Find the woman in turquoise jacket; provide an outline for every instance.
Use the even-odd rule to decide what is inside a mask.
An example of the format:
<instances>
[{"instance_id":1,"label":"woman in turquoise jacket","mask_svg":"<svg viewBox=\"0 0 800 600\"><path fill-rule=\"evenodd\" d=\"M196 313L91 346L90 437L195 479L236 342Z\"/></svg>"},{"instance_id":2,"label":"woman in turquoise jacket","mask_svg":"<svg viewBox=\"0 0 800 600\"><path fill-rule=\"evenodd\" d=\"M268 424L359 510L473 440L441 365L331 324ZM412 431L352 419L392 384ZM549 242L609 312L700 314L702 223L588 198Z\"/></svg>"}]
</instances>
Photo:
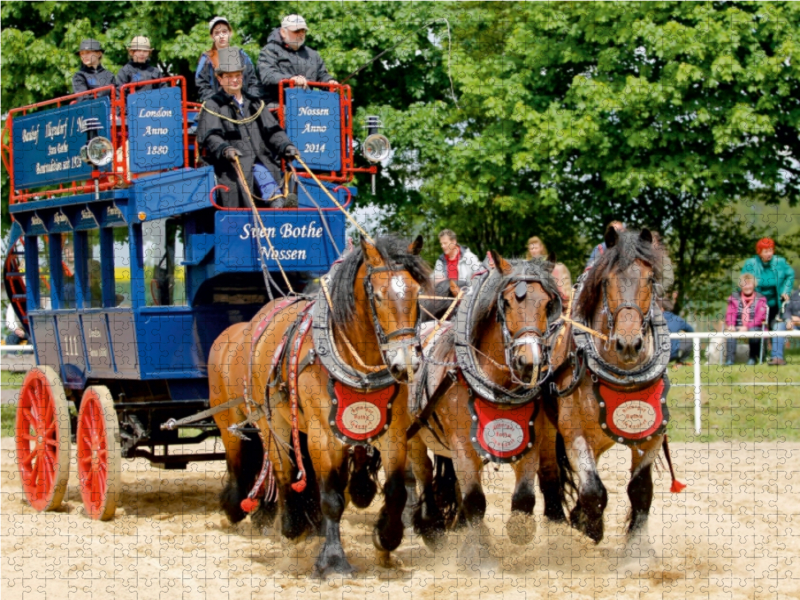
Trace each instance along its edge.
<instances>
[{"instance_id":1,"label":"woman in turquoise jacket","mask_svg":"<svg viewBox=\"0 0 800 600\"><path fill-rule=\"evenodd\" d=\"M794 270L783 257L775 256L775 242L769 238L763 238L756 243L756 256L747 260L742 269L742 274L751 273L757 278L757 292L765 296L767 300L769 310L768 319L770 329L776 331L784 331L786 327L784 322L777 320L779 315L782 302L788 301L794 282ZM772 341L772 356L769 365L786 365L783 357L784 343L784 337L775 337Z\"/></svg>"}]
</instances>

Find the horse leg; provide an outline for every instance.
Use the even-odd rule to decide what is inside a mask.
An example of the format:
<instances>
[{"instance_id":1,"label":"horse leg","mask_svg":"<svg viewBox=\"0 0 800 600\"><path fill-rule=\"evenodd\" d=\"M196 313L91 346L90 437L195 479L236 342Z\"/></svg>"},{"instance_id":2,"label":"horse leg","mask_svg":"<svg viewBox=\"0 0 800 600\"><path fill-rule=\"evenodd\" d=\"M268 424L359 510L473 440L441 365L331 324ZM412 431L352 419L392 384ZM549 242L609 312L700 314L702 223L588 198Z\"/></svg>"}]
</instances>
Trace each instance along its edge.
<instances>
[{"instance_id":1,"label":"horse leg","mask_svg":"<svg viewBox=\"0 0 800 600\"><path fill-rule=\"evenodd\" d=\"M539 447L542 439L538 435L534 445L518 462L511 464L516 476L516 483L511 505L512 514L506 526L506 531L512 543L519 545L526 545L532 540L536 530L536 523L532 516L535 505L535 478L540 465Z\"/></svg>"},{"instance_id":2,"label":"horse leg","mask_svg":"<svg viewBox=\"0 0 800 600\"><path fill-rule=\"evenodd\" d=\"M402 541L404 528L402 520L402 515L407 499L407 493L405 485L406 475L406 453L405 428L398 425L401 419L395 419L388 432L379 440L385 477L384 494L384 504L379 513L373 532L373 544L377 548L379 560L387 565L389 561L389 553L397 548Z\"/></svg>"},{"instance_id":3,"label":"horse leg","mask_svg":"<svg viewBox=\"0 0 800 600\"><path fill-rule=\"evenodd\" d=\"M455 470L463 495L460 511L468 525L467 536L460 553L463 562L476 562L487 557L491 550L490 548L488 530L483 522L487 506L486 498L481 486L481 475L482 461L472 446L467 436L457 434L450 437L453 450Z\"/></svg>"},{"instance_id":4,"label":"horse leg","mask_svg":"<svg viewBox=\"0 0 800 600\"><path fill-rule=\"evenodd\" d=\"M653 497L652 465L661 447L663 436L659 436L644 447L631 447L632 461L632 477L627 488L627 492L631 505L628 530L628 539L639 533L646 533L646 528Z\"/></svg>"},{"instance_id":5,"label":"horse leg","mask_svg":"<svg viewBox=\"0 0 800 600\"><path fill-rule=\"evenodd\" d=\"M414 507L412 518L412 524L414 532L422 537L424 542L429 548L437 549L445 533L445 519L436 502L433 484L433 465L427 454L427 448L418 435L408 441L408 452L410 461L415 477L421 484L422 492Z\"/></svg>"},{"instance_id":6,"label":"horse leg","mask_svg":"<svg viewBox=\"0 0 800 600\"><path fill-rule=\"evenodd\" d=\"M381 455L376 450L371 456L365 446L354 446L352 460L352 468L348 486L348 493L354 505L359 508L366 508L370 506L377 492L376 474L381 464Z\"/></svg>"},{"instance_id":7,"label":"horse leg","mask_svg":"<svg viewBox=\"0 0 800 600\"><path fill-rule=\"evenodd\" d=\"M570 513L570 521L571 525L597 543L603 539L604 533L603 515L608 501L608 495L597 471L595 453L587 441L586 437L582 433L574 437L569 434L565 437L566 452L572 467L578 473L578 500L576 505Z\"/></svg>"},{"instance_id":8,"label":"horse leg","mask_svg":"<svg viewBox=\"0 0 800 600\"><path fill-rule=\"evenodd\" d=\"M541 438L539 472L538 470L540 488L544 499L544 516L550 521L556 523L567 523L566 515L564 511L565 501L565 487L571 479L568 475L569 471L569 464L565 451L563 439L549 420L545 418L542 428L537 432Z\"/></svg>"},{"instance_id":9,"label":"horse leg","mask_svg":"<svg viewBox=\"0 0 800 600\"><path fill-rule=\"evenodd\" d=\"M332 572L347 575L356 572L347 560L341 543L340 522L345 506L345 492L348 476L348 467L343 446L334 439L324 434L321 427L318 425L309 431L310 453L319 479L322 520L322 529L325 536L325 540L313 568L312 577L323 579Z\"/></svg>"}]
</instances>

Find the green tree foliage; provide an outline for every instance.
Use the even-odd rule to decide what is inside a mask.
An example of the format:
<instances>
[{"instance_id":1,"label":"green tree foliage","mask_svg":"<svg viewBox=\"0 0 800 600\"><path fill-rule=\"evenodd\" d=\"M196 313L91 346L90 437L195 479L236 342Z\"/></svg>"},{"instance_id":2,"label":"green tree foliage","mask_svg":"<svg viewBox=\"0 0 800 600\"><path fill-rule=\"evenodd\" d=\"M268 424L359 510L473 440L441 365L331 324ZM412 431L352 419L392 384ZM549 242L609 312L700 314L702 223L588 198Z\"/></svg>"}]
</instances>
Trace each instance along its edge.
<instances>
[{"instance_id":1,"label":"green tree foliage","mask_svg":"<svg viewBox=\"0 0 800 600\"><path fill-rule=\"evenodd\" d=\"M672 252L681 292L697 301L714 296L739 257L751 254L754 240L769 229L732 218L731 203L757 197L762 203L796 207L798 195L798 120L800 116L798 32L800 6L789 2L507 3L311 3L5 2L2 6L2 104L8 108L66 93L78 60L72 53L81 38L92 34L107 46L105 64L113 69L125 64L125 44L134 34L149 34L163 70L192 79L198 56L211 45L206 23L215 13L231 19L236 38L253 59L283 15L300 11L311 25L308 44L321 52L339 80L388 47L403 43L351 79L359 138L365 114L380 114L396 150L390 164L381 173L377 197L369 195L364 177L358 179L362 198L382 209L386 227L427 235L429 258L436 256L436 230L448 226L480 255L492 247L507 255L521 255L529 235L538 235L576 272L582 270L589 249L601 240L604 225L614 218L661 231ZM778 236L779 249L800 243Z\"/></svg>"}]
</instances>

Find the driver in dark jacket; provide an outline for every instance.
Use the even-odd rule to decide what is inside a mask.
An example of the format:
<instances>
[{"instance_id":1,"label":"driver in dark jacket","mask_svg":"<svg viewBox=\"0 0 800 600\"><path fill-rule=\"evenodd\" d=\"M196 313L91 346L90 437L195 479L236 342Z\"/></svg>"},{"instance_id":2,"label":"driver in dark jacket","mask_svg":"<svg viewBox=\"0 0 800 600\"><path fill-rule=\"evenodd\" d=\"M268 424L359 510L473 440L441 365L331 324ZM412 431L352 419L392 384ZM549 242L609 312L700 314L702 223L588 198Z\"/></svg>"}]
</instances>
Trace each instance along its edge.
<instances>
[{"instance_id":1,"label":"driver in dark jacket","mask_svg":"<svg viewBox=\"0 0 800 600\"><path fill-rule=\"evenodd\" d=\"M283 19L281 27L272 31L265 46L261 50L258 61L258 73L269 103L274 104L278 103L278 85L281 80L290 79L298 86L305 87L309 82L324 83L337 83L329 73L319 53L304 45L308 27L302 16L290 15Z\"/></svg>"},{"instance_id":2,"label":"driver in dark jacket","mask_svg":"<svg viewBox=\"0 0 800 600\"><path fill-rule=\"evenodd\" d=\"M207 159L214 167L218 183L228 187L229 191L220 193L222 205L231 208L249 207L244 190L240 186L235 163L238 157L247 186L255 197L268 201L275 198L269 206L276 209L284 207L283 198L278 195L281 173L277 163L277 156L291 159L301 155L261 100L242 92L244 65L238 48L228 47L220 50L216 76L223 89L204 102L198 120L197 140L208 153ZM295 195L293 205L297 207Z\"/></svg>"}]
</instances>

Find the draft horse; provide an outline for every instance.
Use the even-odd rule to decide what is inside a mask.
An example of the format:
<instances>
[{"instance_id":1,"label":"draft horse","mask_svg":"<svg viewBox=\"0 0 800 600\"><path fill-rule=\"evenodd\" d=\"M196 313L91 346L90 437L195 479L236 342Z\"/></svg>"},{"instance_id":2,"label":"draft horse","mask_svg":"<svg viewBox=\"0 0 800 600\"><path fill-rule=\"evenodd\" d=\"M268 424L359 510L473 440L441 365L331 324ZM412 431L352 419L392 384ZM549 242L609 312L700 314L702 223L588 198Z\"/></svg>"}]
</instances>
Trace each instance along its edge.
<instances>
[{"instance_id":1,"label":"draft horse","mask_svg":"<svg viewBox=\"0 0 800 600\"><path fill-rule=\"evenodd\" d=\"M578 495L568 518L571 525L599 544L604 535L603 515L608 501L607 492L598 474L597 459L617 442L627 445L631 452L631 478L627 490L631 506L628 522L628 539L645 529L653 497L652 464L662 446L669 417L666 401L669 384L665 372L670 352L669 334L657 300L656 284L662 277L663 250L653 245L650 231L619 233L610 227L605 234L607 250L577 284L573 320L591 331L566 324L570 358L556 374L544 407L550 418L545 422L541 454L540 482L545 502L545 516L555 522L565 522L568 496Z\"/></svg>"},{"instance_id":2,"label":"draft horse","mask_svg":"<svg viewBox=\"0 0 800 600\"><path fill-rule=\"evenodd\" d=\"M380 562L388 562L390 552L398 547L403 537L402 513L407 495L403 480L406 461L405 432L409 425L407 406L407 380L419 366L418 294L429 285L430 267L418 256L423 244L420 236L409 245L390 235L371 242L364 239L323 277L316 299L286 299L267 304L249 324L233 326L221 335L209 362L213 362L211 386L216 393L211 405L218 405L242 395L248 400L231 414L221 413L217 421L225 442L231 486L237 485L237 476L244 469L240 442L226 430L231 421L241 422L250 412L250 421L256 423L269 460L244 502L249 501L262 481L269 490L267 472L272 470L280 508L282 536L296 541L319 528L326 538L312 572L320 578L332 572L346 574L354 572L342 548L339 525L345 506L345 493L349 480L348 448L370 446L380 451L385 478L384 501L372 534ZM311 465L306 465L300 439L304 433ZM236 497L241 499L243 490L236 489ZM369 505L371 496L361 500ZM313 514L317 505L321 514Z\"/></svg>"},{"instance_id":3,"label":"draft horse","mask_svg":"<svg viewBox=\"0 0 800 600\"><path fill-rule=\"evenodd\" d=\"M468 526L479 533L486 510L486 499L481 486L481 469L487 461L510 464L516 473L516 485L512 498L512 517L508 525L508 533L517 544L528 543L534 534L522 516L532 514L535 502L534 483L539 464L539 440L536 434L544 415L539 406L541 383L546 373L547 359L546 337L550 327L562 314L561 302L556 283L551 274L553 265L542 261L509 261L492 251L493 267L487 272L476 276L462 301L451 328L436 341L412 387L416 420L410 431L410 454L415 473L422 486L422 493L414 514L414 527L428 545L435 547L458 510ZM446 456L453 460L460 496L441 502L448 492L455 490L455 480L448 483L435 479L427 448L446 466L437 469L437 478L448 473Z\"/></svg>"}]
</instances>

